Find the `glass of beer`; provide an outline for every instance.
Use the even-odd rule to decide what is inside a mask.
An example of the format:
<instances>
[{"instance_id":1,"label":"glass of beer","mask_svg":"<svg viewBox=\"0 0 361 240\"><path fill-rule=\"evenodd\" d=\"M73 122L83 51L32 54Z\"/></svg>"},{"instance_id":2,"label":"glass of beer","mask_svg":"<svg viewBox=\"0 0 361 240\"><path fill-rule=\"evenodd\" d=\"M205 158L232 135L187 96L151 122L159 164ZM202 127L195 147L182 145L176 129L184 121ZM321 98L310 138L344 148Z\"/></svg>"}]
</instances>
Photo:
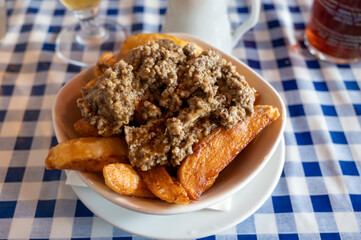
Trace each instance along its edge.
<instances>
[{"instance_id":1,"label":"glass of beer","mask_svg":"<svg viewBox=\"0 0 361 240\"><path fill-rule=\"evenodd\" d=\"M350 63L360 60L361 56L361 0L314 0L312 7L309 21L306 27L305 36L305 43L311 53L320 59L337 63Z\"/></svg>"},{"instance_id":2,"label":"glass of beer","mask_svg":"<svg viewBox=\"0 0 361 240\"><path fill-rule=\"evenodd\" d=\"M93 65L97 61L97 57L92 57L104 50L114 51L114 50L119 48L120 44L127 36L125 28L116 22L109 19L103 19L98 17L100 0L60 0L61 3L67 8L73 11L75 16L78 20L78 23L73 25L62 28L56 40L56 51L58 56L64 61L78 66L85 67Z\"/></svg>"}]
</instances>

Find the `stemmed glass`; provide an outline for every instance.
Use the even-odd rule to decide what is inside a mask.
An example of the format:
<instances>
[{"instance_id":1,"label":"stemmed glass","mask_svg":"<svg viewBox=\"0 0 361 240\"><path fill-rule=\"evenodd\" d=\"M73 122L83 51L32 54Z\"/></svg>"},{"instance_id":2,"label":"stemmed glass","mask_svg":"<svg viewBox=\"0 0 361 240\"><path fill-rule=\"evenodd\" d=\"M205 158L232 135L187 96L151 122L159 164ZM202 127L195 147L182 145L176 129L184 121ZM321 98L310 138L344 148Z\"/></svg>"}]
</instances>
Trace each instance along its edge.
<instances>
[{"instance_id":1,"label":"stemmed glass","mask_svg":"<svg viewBox=\"0 0 361 240\"><path fill-rule=\"evenodd\" d=\"M56 39L56 52L59 57L66 62L83 67L92 66L96 61L98 57L91 57L91 53L98 54L102 51L107 50L111 51L119 47L121 42L127 37L127 33L124 27L116 22L109 19L105 19L98 17L100 0L60 0L61 3L67 8L73 11L76 18L78 19L79 23L63 28Z\"/></svg>"}]
</instances>

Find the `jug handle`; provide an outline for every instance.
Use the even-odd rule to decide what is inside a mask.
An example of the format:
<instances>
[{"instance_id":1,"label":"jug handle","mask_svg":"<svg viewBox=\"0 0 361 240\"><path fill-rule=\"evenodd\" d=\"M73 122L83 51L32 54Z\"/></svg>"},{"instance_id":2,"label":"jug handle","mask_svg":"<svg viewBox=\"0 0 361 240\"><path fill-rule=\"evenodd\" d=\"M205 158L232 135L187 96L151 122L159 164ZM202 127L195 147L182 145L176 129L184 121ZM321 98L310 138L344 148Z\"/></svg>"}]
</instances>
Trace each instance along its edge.
<instances>
[{"instance_id":1,"label":"jug handle","mask_svg":"<svg viewBox=\"0 0 361 240\"><path fill-rule=\"evenodd\" d=\"M232 47L235 47L240 39L244 34L246 32L251 28L255 26L257 23L259 19L261 4L261 0L251 0L252 4L251 8L251 12L250 16L247 21L246 21L237 28L236 29L233 33L232 36Z\"/></svg>"}]
</instances>

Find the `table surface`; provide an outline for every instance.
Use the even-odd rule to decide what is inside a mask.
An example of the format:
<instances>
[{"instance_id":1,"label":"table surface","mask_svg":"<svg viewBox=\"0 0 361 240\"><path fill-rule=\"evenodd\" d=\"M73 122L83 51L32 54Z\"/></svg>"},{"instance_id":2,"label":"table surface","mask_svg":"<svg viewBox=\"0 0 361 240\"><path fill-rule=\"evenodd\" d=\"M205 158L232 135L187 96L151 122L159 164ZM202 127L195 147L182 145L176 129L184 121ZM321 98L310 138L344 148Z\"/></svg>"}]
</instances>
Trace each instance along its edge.
<instances>
[{"instance_id":1,"label":"table surface","mask_svg":"<svg viewBox=\"0 0 361 240\"><path fill-rule=\"evenodd\" d=\"M287 1L287 6L282 6L281 1L263 0L259 23L250 31L246 33L233 52L236 57L250 66L270 82L279 93L286 104L288 119L285 131L286 152L284 169L280 180L272 195L259 210L244 221L206 239L361 239L361 129L361 64L339 65L320 61L308 53L303 43L303 33L309 14L311 1ZM65 182L65 172L56 170L50 171L44 169L44 160L50 147L57 143L52 126L51 111L56 94L63 85L83 69L79 67L65 63L55 55L55 40L61 28L76 21L71 12L67 10L56 0L13 1L9 0L7 4L8 28L7 34L0 44L0 239L55 238L59 239L80 238L102 238L139 239L143 238L120 230L107 223L88 210ZM100 14L124 24L131 34L145 32L159 32L167 5L166 1L105 1L101 3ZM230 20L234 26L247 18L249 10L243 1L231 1L229 7ZM290 47L285 29L287 17L290 13L295 36L300 48L295 50Z\"/></svg>"}]
</instances>

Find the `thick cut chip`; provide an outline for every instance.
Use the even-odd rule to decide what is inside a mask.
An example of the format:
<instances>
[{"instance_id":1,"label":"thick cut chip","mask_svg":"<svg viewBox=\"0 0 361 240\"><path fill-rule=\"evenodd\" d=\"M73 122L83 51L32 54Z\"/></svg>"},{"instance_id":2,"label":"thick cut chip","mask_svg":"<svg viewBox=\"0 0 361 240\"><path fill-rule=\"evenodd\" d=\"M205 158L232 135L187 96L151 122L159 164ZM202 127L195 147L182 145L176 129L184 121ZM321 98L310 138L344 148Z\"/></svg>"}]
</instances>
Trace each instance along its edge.
<instances>
[{"instance_id":1,"label":"thick cut chip","mask_svg":"<svg viewBox=\"0 0 361 240\"><path fill-rule=\"evenodd\" d=\"M183 47L189 43L190 43L189 41L172 36L164 34L156 33L146 33L142 34L139 34L133 35L126 39L122 44L120 48L121 56L123 58L127 56L132 49L145 44L149 42L161 39L167 39L172 40ZM194 43L192 43L195 47L195 51L196 55L198 55L202 52L202 48L197 45Z\"/></svg>"},{"instance_id":2,"label":"thick cut chip","mask_svg":"<svg viewBox=\"0 0 361 240\"><path fill-rule=\"evenodd\" d=\"M190 203L190 199L186 196L188 195L177 179L169 175L169 174L164 166L159 166L151 169L147 171L140 172L144 182L147 186L150 191L159 198L165 201L172 203L182 204L186 204Z\"/></svg>"},{"instance_id":3,"label":"thick cut chip","mask_svg":"<svg viewBox=\"0 0 361 240\"><path fill-rule=\"evenodd\" d=\"M116 192L120 194L131 196L142 197L155 198L154 194L149 190L137 172L133 169L131 165L123 163L116 163L107 165L103 169L103 174L105 181L106 185Z\"/></svg>"},{"instance_id":4,"label":"thick cut chip","mask_svg":"<svg viewBox=\"0 0 361 240\"><path fill-rule=\"evenodd\" d=\"M96 64L94 71L95 75L98 77L103 75L107 68L111 67L119 60L116 55L115 55L111 52L104 52L99 58Z\"/></svg>"},{"instance_id":5,"label":"thick cut chip","mask_svg":"<svg viewBox=\"0 0 361 240\"><path fill-rule=\"evenodd\" d=\"M94 86L96 83L98 79L96 78L93 79L88 82L87 83L82 89L87 90Z\"/></svg>"},{"instance_id":6,"label":"thick cut chip","mask_svg":"<svg viewBox=\"0 0 361 240\"><path fill-rule=\"evenodd\" d=\"M99 136L97 128L90 124L88 120L85 118L81 118L81 119L77 121L74 125L75 132L76 130L81 136L86 137L97 137Z\"/></svg>"},{"instance_id":7,"label":"thick cut chip","mask_svg":"<svg viewBox=\"0 0 361 240\"><path fill-rule=\"evenodd\" d=\"M91 172L102 172L104 166L111 163L120 162L128 162L127 156L128 154L128 149L124 138L116 137L110 137L108 138L104 137L100 138L92 137L86 138L79 138L60 143L56 147L51 148L45 161L46 167L48 169L67 169Z\"/></svg>"},{"instance_id":8,"label":"thick cut chip","mask_svg":"<svg viewBox=\"0 0 361 240\"><path fill-rule=\"evenodd\" d=\"M186 191L190 199L196 201L205 190L212 186L218 175L238 154L241 150L247 146L249 142L253 140L258 133L274 120L276 120L279 116L279 112L276 107L259 105L254 107L254 113L243 121L238 123L232 128L229 131L222 127L218 128L205 138L194 148L194 152L183 161L177 172L178 178L180 182Z\"/></svg>"}]
</instances>

